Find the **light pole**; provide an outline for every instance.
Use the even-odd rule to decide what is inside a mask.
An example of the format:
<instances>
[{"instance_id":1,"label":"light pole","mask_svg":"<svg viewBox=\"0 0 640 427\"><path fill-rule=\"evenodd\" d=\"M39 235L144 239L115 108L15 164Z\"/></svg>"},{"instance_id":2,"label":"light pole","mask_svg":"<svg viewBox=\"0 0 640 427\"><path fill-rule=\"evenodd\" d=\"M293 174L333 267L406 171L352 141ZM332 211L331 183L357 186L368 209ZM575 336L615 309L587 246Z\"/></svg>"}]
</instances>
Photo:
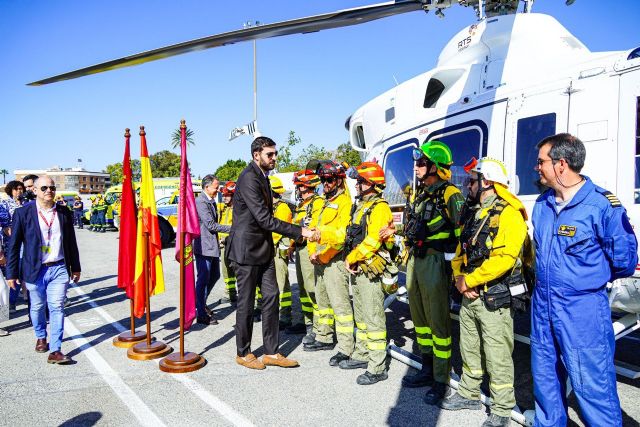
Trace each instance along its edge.
<instances>
[{"instance_id":1,"label":"light pole","mask_svg":"<svg viewBox=\"0 0 640 427\"><path fill-rule=\"evenodd\" d=\"M256 41L254 38L253 43L253 82L254 104L254 114L253 118L257 129L257 58ZM256 27L260 25L260 21L247 21L243 24L243 28L245 29L253 27Z\"/></svg>"}]
</instances>

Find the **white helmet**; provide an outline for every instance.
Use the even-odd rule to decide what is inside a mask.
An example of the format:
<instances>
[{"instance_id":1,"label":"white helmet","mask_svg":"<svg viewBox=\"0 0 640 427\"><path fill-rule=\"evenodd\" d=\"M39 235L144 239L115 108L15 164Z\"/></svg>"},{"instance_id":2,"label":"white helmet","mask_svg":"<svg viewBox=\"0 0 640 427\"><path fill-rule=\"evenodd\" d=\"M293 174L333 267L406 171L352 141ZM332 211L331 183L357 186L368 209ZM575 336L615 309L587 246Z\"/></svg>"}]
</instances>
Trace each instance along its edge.
<instances>
[{"instance_id":1,"label":"white helmet","mask_svg":"<svg viewBox=\"0 0 640 427\"><path fill-rule=\"evenodd\" d=\"M508 186L509 182L506 167L502 161L493 158L483 157L478 160L476 165L470 170L483 175L484 179Z\"/></svg>"}]
</instances>

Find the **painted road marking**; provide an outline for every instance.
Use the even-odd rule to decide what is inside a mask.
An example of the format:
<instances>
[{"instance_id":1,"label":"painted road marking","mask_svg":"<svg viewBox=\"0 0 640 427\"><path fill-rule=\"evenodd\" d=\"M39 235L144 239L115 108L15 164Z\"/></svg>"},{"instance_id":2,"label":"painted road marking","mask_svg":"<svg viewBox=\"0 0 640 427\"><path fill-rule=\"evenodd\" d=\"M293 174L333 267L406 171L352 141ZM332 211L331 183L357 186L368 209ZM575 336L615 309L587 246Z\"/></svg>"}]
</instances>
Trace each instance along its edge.
<instances>
[{"instance_id":1,"label":"painted road marking","mask_svg":"<svg viewBox=\"0 0 640 427\"><path fill-rule=\"evenodd\" d=\"M170 377L184 385L187 389L193 393L211 408L217 412L235 426L244 427L248 427L253 426L252 422L212 394L196 381L188 377L187 374L166 374ZM100 316L120 333L129 330L124 327L107 312L93 301L88 296L82 289L75 284L71 284L78 294L88 298L87 301L99 316ZM159 360L154 360L158 364ZM95 349L91 348L93 350L97 352Z\"/></svg>"}]
</instances>

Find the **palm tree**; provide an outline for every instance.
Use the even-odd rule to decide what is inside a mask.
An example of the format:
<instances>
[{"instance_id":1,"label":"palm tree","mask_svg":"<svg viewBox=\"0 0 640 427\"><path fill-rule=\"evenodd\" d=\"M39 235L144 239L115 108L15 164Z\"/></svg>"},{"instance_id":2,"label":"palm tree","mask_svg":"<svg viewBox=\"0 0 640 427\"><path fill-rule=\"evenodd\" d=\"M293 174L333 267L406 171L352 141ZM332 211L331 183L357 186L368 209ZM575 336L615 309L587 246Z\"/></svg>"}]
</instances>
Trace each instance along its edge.
<instances>
[{"instance_id":1,"label":"palm tree","mask_svg":"<svg viewBox=\"0 0 640 427\"><path fill-rule=\"evenodd\" d=\"M171 137L171 144L173 149L180 147L181 137L181 135L180 128L179 128L172 132ZM186 139L188 144L196 145L193 139L194 132L191 129L187 128L186 131Z\"/></svg>"},{"instance_id":2,"label":"palm tree","mask_svg":"<svg viewBox=\"0 0 640 427\"><path fill-rule=\"evenodd\" d=\"M7 174L10 172L6 169L0 169L0 172L3 176L3 184L6 184L6 174Z\"/></svg>"}]
</instances>

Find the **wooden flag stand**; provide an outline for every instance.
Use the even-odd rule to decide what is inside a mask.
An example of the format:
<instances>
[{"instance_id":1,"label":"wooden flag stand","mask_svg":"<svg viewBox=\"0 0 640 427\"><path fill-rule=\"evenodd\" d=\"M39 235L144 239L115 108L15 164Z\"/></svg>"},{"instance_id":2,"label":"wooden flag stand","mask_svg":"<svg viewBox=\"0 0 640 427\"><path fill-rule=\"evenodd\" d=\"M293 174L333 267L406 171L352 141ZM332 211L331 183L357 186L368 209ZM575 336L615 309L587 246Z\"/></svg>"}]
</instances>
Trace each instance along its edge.
<instances>
[{"instance_id":1,"label":"wooden flag stand","mask_svg":"<svg viewBox=\"0 0 640 427\"><path fill-rule=\"evenodd\" d=\"M130 331L126 331L113 338L113 345L120 348L129 348L142 341L146 338L146 333L139 331L135 331L134 304L132 299L130 299ZM152 341L156 339L152 337Z\"/></svg>"},{"instance_id":2,"label":"wooden flag stand","mask_svg":"<svg viewBox=\"0 0 640 427\"><path fill-rule=\"evenodd\" d=\"M159 366L161 371L171 373L182 373L196 371L203 367L206 363L206 359L196 353L190 352L185 353L184 348L184 332L185 310L185 230L181 229L179 237L180 269L180 316L179 320L180 326L180 352L169 355L160 361ZM180 215L184 220L186 213L186 201L182 200ZM183 119L181 127L186 126ZM187 222L183 220L183 225Z\"/></svg>"},{"instance_id":3,"label":"wooden flag stand","mask_svg":"<svg viewBox=\"0 0 640 427\"><path fill-rule=\"evenodd\" d=\"M146 320L146 341L137 343L128 349L127 355L130 359L139 360L150 360L165 356L174 350L161 341L153 341L151 335L150 301L149 288L149 277L151 270L148 264L148 252L149 236L147 232L142 233L143 243L143 252L142 256L144 261L143 271L144 277Z\"/></svg>"}]
</instances>

